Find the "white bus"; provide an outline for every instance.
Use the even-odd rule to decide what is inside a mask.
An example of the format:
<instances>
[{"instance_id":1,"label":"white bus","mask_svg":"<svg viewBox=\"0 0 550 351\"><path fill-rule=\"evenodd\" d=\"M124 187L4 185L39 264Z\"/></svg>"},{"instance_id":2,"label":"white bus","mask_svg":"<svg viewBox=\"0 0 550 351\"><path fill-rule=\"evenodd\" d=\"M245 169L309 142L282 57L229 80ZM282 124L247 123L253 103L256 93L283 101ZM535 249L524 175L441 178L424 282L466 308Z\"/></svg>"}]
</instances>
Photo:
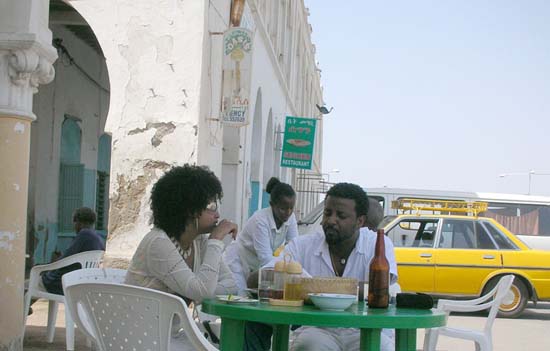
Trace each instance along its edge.
<instances>
[{"instance_id":1,"label":"white bus","mask_svg":"<svg viewBox=\"0 0 550 351\"><path fill-rule=\"evenodd\" d=\"M526 195L491 193L445 191L393 188L372 188L366 189L368 196L378 199L384 209L385 216L394 216L399 214L397 209L392 208L391 203L397 200L407 198L423 198L437 200L479 201L488 202L488 210L479 214L480 216L493 218L504 226L532 248L550 250L550 197ZM299 230L303 235L317 229L322 216L323 204L322 202L299 222Z\"/></svg>"}]
</instances>

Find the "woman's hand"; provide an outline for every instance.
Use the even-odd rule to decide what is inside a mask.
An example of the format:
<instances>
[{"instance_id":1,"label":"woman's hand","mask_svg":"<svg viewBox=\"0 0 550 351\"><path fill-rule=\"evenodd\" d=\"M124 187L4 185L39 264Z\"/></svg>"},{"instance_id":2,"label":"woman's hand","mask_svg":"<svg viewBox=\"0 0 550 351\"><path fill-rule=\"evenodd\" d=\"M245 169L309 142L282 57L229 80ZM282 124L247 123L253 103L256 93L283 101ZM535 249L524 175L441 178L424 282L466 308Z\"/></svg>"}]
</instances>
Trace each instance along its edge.
<instances>
[{"instance_id":1,"label":"woman's hand","mask_svg":"<svg viewBox=\"0 0 550 351\"><path fill-rule=\"evenodd\" d=\"M218 223L218 224L211 232L209 238L210 239L212 239L223 240L226 235L231 234L231 235L235 240L237 234L238 228L238 226L234 223L228 220L225 219Z\"/></svg>"}]
</instances>

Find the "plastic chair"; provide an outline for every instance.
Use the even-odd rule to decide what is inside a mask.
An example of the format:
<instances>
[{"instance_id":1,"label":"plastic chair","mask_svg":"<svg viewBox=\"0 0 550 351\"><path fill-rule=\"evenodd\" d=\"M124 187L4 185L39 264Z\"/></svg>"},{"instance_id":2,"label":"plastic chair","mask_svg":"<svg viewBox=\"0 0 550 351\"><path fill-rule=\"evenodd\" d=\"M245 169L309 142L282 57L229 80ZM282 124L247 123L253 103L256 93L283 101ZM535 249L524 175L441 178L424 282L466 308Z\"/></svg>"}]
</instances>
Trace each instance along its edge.
<instances>
[{"instance_id":1,"label":"plastic chair","mask_svg":"<svg viewBox=\"0 0 550 351\"><path fill-rule=\"evenodd\" d=\"M195 305L193 310L194 314L194 318L196 319L197 323L199 329L206 338L213 344L218 345L219 343L221 332L221 321L220 317L202 312L202 305L200 304Z\"/></svg>"},{"instance_id":2,"label":"plastic chair","mask_svg":"<svg viewBox=\"0 0 550 351\"><path fill-rule=\"evenodd\" d=\"M435 351L435 349L439 335L443 335L451 337L474 341L475 345L477 351L493 351L492 336L492 326L499 309L499 307L510 288L514 279L514 275L506 275L500 279L497 285L488 293L477 299L464 301L446 300L438 300L437 309L446 312L447 318L451 312L468 312L481 311L489 309L489 314L483 331L462 329L449 327L444 327L429 329L426 332L423 351Z\"/></svg>"},{"instance_id":3,"label":"plastic chair","mask_svg":"<svg viewBox=\"0 0 550 351\"><path fill-rule=\"evenodd\" d=\"M28 291L25 296L25 318L23 328L23 336L25 331L26 321L32 298L41 298L49 300L47 330L47 342L52 344L55 332L55 324L57 316L58 307L58 303L65 303L65 298L63 295L53 294L46 291L41 284L41 273L66 267L76 263L80 264L82 268L91 268L98 267L105 251L97 250L78 253L49 264L35 266L31 268ZM74 350L74 324L72 320L70 312L66 304L65 310L66 346L67 350Z\"/></svg>"},{"instance_id":4,"label":"plastic chair","mask_svg":"<svg viewBox=\"0 0 550 351\"><path fill-rule=\"evenodd\" d=\"M69 285L73 285L79 283L90 283L97 282L114 283L118 283L123 284L126 278L127 270L114 268L89 268L91 269L73 271L63 275L62 280L63 289L65 290L65 286Z\"/></svg>"},{"instance_id":5,"label":"plastic chair","mask_svg":"<svg viewBox=\"0 0 550 351\"><path fill-rule=\"evenodd\" d=\"M179 322L195 350L204 351L217 351L215 347L210 344L197 327L185 302L177 296L152 289L122 284L99 282L70 284L68 275L64 287L68 304L73 314L75 323L86 335L94 340L101 351L122 350L153 350L166 351L170 350L170 340L173 322Z\"/></svg>"}]
</instances>

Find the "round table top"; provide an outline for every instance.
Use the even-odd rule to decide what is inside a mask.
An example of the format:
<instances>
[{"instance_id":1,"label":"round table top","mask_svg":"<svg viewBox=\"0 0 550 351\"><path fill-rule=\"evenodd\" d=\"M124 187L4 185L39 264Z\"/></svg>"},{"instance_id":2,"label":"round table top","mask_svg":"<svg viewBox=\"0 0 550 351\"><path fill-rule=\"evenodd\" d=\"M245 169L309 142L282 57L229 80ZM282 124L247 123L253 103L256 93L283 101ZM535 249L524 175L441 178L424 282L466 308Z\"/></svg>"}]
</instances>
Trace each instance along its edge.
<instances>
[{"instance_id":1,"label":"round table top","mask_svg":"<svg viewBox=\"0 0 550 351\"><path fill-rule=\"evenodd\" d=\"M207 299L202 302L202 311L225 318L240 320L260 322L271 324L287 324L332 327L370 328L391 328L404 329L431 328L445 325L445 313L434 309L429 310L423 309L397 308L394 304L385 309L373 308L368 308L363 301L355 304L343 311L327 311L321 310L314 306L306 305L299 307L293 307L273 306L266 303L241 304L224 302L216 299Z\"/></svg>"}]
</instances>

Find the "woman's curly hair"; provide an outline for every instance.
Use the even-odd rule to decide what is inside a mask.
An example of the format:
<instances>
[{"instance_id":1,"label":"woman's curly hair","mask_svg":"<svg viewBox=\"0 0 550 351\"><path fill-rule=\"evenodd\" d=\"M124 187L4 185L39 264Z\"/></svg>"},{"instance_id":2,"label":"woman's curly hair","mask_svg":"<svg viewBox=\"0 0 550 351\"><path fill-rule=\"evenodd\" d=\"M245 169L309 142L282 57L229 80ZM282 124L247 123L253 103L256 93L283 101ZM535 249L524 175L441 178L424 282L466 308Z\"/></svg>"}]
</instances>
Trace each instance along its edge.
<instances>
[{"instance_id":1,"label":"woman's curly hair","mask_svg":"<svg viewBox=\"0 0 550 351\"><path fill-rule=\"evenodd\" d=\"M155 226L166 232L168 236L178 239L184 231L187 224L201 213L211 201L220 200L223 195L221 183L214 173L204 166L197 166L186 164L183 166L174 167L163 175L155 184L152 189L151 198L151 207L153 214L153 222Z\"/></svg>"}]
</instances>

